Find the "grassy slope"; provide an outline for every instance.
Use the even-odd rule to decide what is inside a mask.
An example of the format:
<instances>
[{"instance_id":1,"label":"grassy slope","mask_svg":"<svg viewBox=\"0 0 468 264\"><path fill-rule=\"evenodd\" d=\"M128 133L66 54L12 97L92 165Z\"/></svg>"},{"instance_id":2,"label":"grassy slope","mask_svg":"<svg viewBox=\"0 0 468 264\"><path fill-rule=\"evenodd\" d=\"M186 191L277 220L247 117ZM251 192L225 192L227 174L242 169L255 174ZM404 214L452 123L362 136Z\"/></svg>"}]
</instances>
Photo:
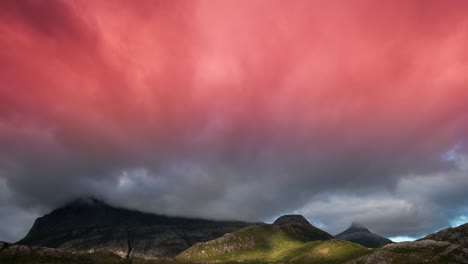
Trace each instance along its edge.
<instances>
[{"instance_id":1,"label":"grassy slope","mask_svg":"<svg viewBox=\"0 0 468 264\"><path fill-rule=\"evenodd\" d=\"M180 254L176 259L180 261L191 261L196 263L207 262L236 263L234 262L253 263L338 263L359 257L372 252L372 251L359 245L349 242L334 240L304 242L292 234L277 226L271 225L263 225L261 226L251 226L233 233L227 237L203 243L199 243L190 249Z\"/></svg>"}]
</instances>

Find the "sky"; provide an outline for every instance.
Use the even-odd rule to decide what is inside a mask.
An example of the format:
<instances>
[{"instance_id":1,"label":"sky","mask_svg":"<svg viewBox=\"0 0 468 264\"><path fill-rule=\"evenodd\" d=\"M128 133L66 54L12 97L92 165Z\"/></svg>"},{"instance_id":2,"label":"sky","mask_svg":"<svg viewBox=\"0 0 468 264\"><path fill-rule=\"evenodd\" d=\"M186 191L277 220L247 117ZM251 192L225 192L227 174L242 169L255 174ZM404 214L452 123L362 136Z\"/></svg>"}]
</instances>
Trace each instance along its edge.
<instances>
[{"instance_id":1,"label":"sky","mask_svg":"<svg viewBox=\"0 0 468 264\"><path fill-rule=\"evenodd\" d=\"M468 218L468 72L468 1L403 0L383 1L361 0L340 1L330 0L303 1L259 0L186 1L170 0L107 1L55 0L0 0L0 240L15 241L23 237L37 217L77 197L95 196L117 206L170 215L265 222L287 213L301 213L315 225L335 235L356 220L378 234L390 237L420 237L437 230L466 222Z\"/></svg>"}]
</instances>

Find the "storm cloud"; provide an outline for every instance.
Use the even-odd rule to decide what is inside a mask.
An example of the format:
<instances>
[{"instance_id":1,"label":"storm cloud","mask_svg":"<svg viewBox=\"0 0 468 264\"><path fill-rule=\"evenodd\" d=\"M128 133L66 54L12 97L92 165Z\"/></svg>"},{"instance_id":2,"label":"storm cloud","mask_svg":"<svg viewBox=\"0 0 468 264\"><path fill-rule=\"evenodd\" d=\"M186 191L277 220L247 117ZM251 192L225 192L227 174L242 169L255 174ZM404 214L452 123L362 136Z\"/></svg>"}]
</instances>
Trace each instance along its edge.
<instances>
[{"instance_id":1,"label":"storm cloud","mask_svg":"<svg viewBox=\"0 0 468 264\"><path fill-rule=\"evenodd\" d=\"M420 236L446 226L467 214L468 164L467 160L468 118L468 3L461 1L337 1L7 1L0 2L0 239L14 241L25 235L34 218L71 199L83 196L97 196L115 205L158 213L209 218L266 221L284 213L301 212L312 222L336 234L353 221L360 221L374 231L389 236Z\"/></svg>"}]
</instances>

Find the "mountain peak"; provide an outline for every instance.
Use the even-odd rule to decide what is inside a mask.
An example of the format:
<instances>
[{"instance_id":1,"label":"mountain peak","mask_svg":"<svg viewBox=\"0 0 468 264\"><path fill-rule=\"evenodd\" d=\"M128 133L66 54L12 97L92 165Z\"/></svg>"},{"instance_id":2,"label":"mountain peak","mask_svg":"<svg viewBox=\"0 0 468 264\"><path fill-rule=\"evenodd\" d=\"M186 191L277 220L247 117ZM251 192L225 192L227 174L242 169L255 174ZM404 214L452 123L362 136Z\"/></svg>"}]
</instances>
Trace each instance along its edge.
<instances>
[{"instance_id":1,"label":"mountain peak","mask_svg":"<svg viewBox=\"0 0 468 264\"><path fill-rule=\"evenodd\" d=\"M357 232L366 232L371 233L366 227L361 224L357 222L352 222L351 226L345 231L346 233L346 231Z\"/></svg>"},{"instance_id":2,"label":"mountain peak","mask_svg":"<svg viewBox=\"0 0 468 264\"><path fill-rule=\"evenodd\" d=\"M284 215L280 217L273 223L276 224L290 224L292 223L297 224L301 224L312 225L301 215Z\"/></svg>"},{"instance_id":3,"label":"mountain peak","mask_svg":"<svg viewBox=\"0 0 468 264\"><path fill-rule=\"evenodd\" d=\"M380 247L387 244L392 243L392 241L384 237L378 235L371 232L365 227L361 223L353 222L350 227L341 233L334 236L338 239L348 241L362 245L366 247L373 248Z\"/></svg>"}]
</instances>

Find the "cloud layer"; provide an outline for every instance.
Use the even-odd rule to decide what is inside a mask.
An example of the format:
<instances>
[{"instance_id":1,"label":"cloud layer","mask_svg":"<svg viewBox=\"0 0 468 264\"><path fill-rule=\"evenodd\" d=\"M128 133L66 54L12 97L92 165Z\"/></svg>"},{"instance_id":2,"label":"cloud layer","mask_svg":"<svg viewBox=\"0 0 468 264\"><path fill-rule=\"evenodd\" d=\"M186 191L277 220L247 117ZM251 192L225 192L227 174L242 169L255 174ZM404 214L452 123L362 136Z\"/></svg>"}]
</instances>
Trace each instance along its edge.
<instances>
[{"instance_id":1,"label":"cloud layer","mask_svg":"<svg viewBox=\"0 0 468 264\"><path fill-rule=\"evenodd\" d=\"M467 185L466 144L468 132L468 50L468 4L464 1L395 1L377 4L372 1L196 1L7 1L0 2L0 181L2 190L0 239L12 240L20 238L34 217L72 198L85 195L100 196L118 205L169 214L249 220L263 220L293 211L302 212L331 232L337 232L353 220L363 221L372 229L385 235L421 235L447 225L466 211L467 196L461 188ZM23 219L16 232L8 228L16 219Z\"/></svg>"}]
</instances>

